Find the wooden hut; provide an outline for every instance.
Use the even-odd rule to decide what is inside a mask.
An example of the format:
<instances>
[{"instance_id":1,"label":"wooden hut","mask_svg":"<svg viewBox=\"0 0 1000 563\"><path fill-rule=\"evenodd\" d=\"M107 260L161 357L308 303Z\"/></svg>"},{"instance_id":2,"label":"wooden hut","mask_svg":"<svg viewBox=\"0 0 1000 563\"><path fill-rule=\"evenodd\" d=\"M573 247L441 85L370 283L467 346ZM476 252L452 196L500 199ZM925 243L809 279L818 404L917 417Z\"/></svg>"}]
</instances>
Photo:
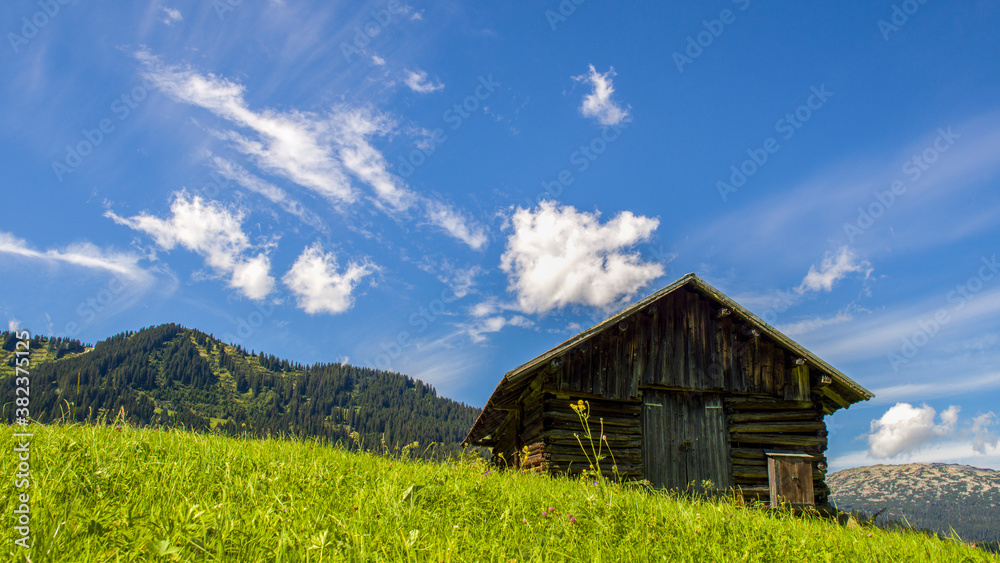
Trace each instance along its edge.
<instances>
[{"instance_id":1,"label":"wooden hut","mask_svg":"<svg viewBox=\"0 0 1000 563\"><path fill-rule=\"evenodd\" d=\"M824 416L874 395L693 274L689 274L503 376L468 435L466 444L492 447L495 462L525 469L576 474L588 465L574 434L583 434L580 422L571 405L581 400L589 402L592 428L603 418L604 434L617 462L618 473L630 478L646 479L655 487L682 488L709 480L717 490L733 488L776 504L783 500L795 506L825 505L829 491L825 484L827 433ZM610 474L610 458L600 468Z\"/></svg>"}]
</instances>

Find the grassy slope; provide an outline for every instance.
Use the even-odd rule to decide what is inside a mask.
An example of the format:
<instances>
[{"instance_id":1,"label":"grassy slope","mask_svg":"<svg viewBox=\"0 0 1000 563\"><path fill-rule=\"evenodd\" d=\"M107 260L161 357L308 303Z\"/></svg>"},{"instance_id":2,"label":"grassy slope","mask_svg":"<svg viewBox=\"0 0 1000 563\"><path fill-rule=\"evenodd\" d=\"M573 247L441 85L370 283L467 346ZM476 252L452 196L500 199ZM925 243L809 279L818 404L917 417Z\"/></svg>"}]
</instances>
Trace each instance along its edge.
<instances>
[{"instance_id":1,"label":"grassy slope","mask_svg":"<svg viewBox=\"0 0 1000 563\"><path fill-rule=\"evenodd\" d=\"M675 500L663 494L510 472L486 472L480 462L415 462L290 441L251 440L132 428L35 426L32 443L32 561L410 561L930 561L998 561L990 555L964 546L908 533L890 533L875 529L849 529L827 522L749 509L731 504ZM13 545L13 525L0 526L4 552L24 561L23 550ZM14 455L4 455L2 474L14 475ZM12 495L3 495L2 514L13 515ZM0 429L5 444L12 444L14 427ZM541 516L548 506L556 507L555 515Z\"/></svg>"}]
</instances>

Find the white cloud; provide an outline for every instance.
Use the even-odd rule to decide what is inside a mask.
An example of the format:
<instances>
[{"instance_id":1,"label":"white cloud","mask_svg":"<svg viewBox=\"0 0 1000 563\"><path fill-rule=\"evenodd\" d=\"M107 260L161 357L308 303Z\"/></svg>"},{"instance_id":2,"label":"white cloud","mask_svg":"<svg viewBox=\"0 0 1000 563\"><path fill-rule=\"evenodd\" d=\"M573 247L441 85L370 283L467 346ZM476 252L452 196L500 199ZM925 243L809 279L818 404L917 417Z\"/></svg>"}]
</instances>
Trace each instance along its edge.
<instances>
[{"instance_id":1,"label":"white cloud","mask_svg":"<svg viewBox=\"0 0 1000 563\"><path fill-rule=\"evenodd\" d=\"M183 17L180 10L163 7L162 11L164 15L162 22L167 25L171 25L176 22L182 21Z\"/></svg>"},{"instance_id":2,"label":"white cloud","mask_svg":"<svg viewBox=\"0 0 1000 563\"><path fill-rule=\"evenodd\" d=\"M408 69L404 71L405 76L404 79L405 85L415 92L423 94L432 93L444 88L444 84L429 80L427 72L419 69L412 71Z\"/></svg>"},{"instance_id":3,"label":"white cloud","mask_svg":"<svg viewBox=\"0 0 1000 563\"><path fill-rule=\"evenodd\" d=\"M626 249L649 238L659 223L659 219L637 216L626 210L602 225L597 213L578 212L573 206L557 206L555 202L545 201L535 211L518 208L511 220L513 232L508 238L506 250L501 259L501 269L508 275L509 289L517 294L518 309L526 313L544 313L553 309L575 304L604 308L608 308L631 296L644 286L664 273L663 265L651 262L643 262L638 253L627 253Z\"/></svg>"},{"instance_id":4,"label":"white cloud","mask_svg":"<svg viewBox=\"0 0 1000 563\"><path fill-rule=\"evenodd\" d=\"M839 251L836 257L826 252L818 270L815 265L811 266L809 271L796 291L803 293L807 291L817 291L824 290L828 292L832 291L834 284L851 273L863 273L866 280L873 270L868 260L860 260L848 247L844 246Z\"/></svg>"},{"instance_id":5,"label":"white cloud","mask_svg":"<svg viewBox=\"0 0 1000 563\"><path fill-rule=\"evenodd\" d=\"M402 179L392 173L384 155L370 143L372 138L396 134L396 123L388 116L371 110L343 105L332 108L327 114L297 111L251 110L244 98L245 89L242 85L210 74L202 75L188 68L166 65L146 50L134 54L143 66L142 75L156 84L163 92L179 101L201 107L247 131L243 133L230 131L221 134L240 151L250 157L261 170L283 177L326 198L334 205L357 202L358 195L349 178L349 173L373 190L378 207L399 213L421 204L430 222L475 249L483 248L487 240L481 228L445 204L415 194ZM272 196L281 197L275 190L267 189Z\"/></svg>"},{"instance_id":6,"label":"white cloud","mask_svg":"<svg viewBox=\"0 0 1000 563\"><path fill-rule=\"evenodd\" d=\"M242 228L243 213L226 209L216 202L202 200L199 196L189 197L186 192L175 193L171 208L171 218L161 219L145 213L129 218L123 218L110 211L104 214L117 223L148 234L153 237L157 245L168 251L179 245L202 256L208 266L220 275L230 275L229 286L239 290L247 297L257 300L263 299L273 289L274 281L268 273L270 266L269 259L264 252L252 257L246 255L254 249Z\"/></svg>"},{"instance_id":7,"label":"white cloud","mask_svg":"<svg viewBox=\"0 0 1000 563\"><path fill-rule=\"evenodd\" d=\"M20 321L14 318L10 318L8 322L8 331L13 332L18 332L20 329Z\"/></svg>"},{"instance_id":8,"label":"white cloud","mask_svg":"<svg viewBox=\"0 0 1000 563\"><path fill-rule=\"evenodd\" d=\"M612 81L612 77L616 76L613 67L603 74L598 73L593 65L589 65L589 74L576 76L572 79L581 82L588 82L593 86L593 91L584 97L579 110L584 117L596 119L602 125L608 126L620 124L631 119L628 109L624 109L612 100L614 89Z\"/></svg>"},{"instance_id":9,"label":"white cloud","mask_svg":"<svg viewBox=\"0 0 1000 563\"><path fill-rule=\"evenodd\" d=\"M333 253L324 253L320 244L316 243L305 249L282 280L297 297L298 307L311 315L319 313L339 314L347 310L353 305L352 293L360 281L374 272L377 268L369 263L349 263L344 271L340 272L336 257Z\"/></svg>"},{"instance_id":10,"label":"white cloud","mask_svg":"<svg viewBox=\"0 0 1000 563\"><path fill-rule=\"evenodd\" d=\"M385 59L377 55L373 54L371 58L372 61L375 65L380 66L384 66L386 63Z\"/></svg>"},{"instance_id":11,"label":"white cloud","mask_svg":"<svg viewBox=\"0 0 1000 563\"><path fill-rule=\"evenodd\" d=\"M87 268L102 270L136 280L149 277L148 273L137 265L140 256L132 254L103 250L90 243L77 243L69 246L62 250L48 250L43 252L32 249L27 242L8 233L0 232L0 254L9 254L31 259L59 262Z\"/></svg>"}]
</instances>

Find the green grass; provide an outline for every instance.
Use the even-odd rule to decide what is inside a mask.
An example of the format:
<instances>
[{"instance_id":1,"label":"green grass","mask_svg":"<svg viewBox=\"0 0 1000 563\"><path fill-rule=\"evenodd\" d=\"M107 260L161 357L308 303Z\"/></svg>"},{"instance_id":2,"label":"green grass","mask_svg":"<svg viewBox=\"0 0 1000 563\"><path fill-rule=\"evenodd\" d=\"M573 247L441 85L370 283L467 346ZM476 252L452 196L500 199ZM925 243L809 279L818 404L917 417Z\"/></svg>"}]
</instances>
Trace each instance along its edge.
<instances>
[{"instance_id":1,"label":"green grass","mask_svg":"<svg viewBox=\"0 0 1000 563\"><path fill-rule=\"evenodd\" d=\"M638 488L492 470L471 459L449 462L412 461L303 442L245 439L143 429L90 426L34 426L31 444L31 553L14 545L13 495L3 495L2 553L14 561L105 561L606 561L948 561L998 561L991 555L955 542L869 528L846 528L827 520L743 507L733 502L684 500ZM8 492L14 492L15 455L8 453L1 459ZM2 427L6 451L13 450L15 427Z\"/></svg>"}]
</instances>

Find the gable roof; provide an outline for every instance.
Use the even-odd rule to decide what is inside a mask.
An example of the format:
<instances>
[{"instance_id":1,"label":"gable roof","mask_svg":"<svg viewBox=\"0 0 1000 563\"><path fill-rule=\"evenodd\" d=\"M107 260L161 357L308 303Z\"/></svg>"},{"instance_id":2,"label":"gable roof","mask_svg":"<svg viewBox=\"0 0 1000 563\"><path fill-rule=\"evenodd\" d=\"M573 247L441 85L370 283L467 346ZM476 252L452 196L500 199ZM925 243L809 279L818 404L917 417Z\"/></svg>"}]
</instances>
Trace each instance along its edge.
<instances>
[{"instance_id":1,"label":"gable roof","mask_svg":"<svg viewBox=\"0 0 1000 563\"><path fill-rule=\"evenodd\" d=\"M829 376L832 381L831 385L837 394L850 404L875 397L872 393L826 362L768 324L744 307L693 273L689 273L671 284L631 305L603 321L569 339L557 346L505 374L491 396L466 438L465 443L477 443L499 425L507 415L506 411L494 408L497 402L514 392L521 390L538 367L562 355L621 321L682 287L689 286L715 302L730 310L734 316L744 320L783 347L802 357L811 368Z\"/></svg>"}]
</instances>

